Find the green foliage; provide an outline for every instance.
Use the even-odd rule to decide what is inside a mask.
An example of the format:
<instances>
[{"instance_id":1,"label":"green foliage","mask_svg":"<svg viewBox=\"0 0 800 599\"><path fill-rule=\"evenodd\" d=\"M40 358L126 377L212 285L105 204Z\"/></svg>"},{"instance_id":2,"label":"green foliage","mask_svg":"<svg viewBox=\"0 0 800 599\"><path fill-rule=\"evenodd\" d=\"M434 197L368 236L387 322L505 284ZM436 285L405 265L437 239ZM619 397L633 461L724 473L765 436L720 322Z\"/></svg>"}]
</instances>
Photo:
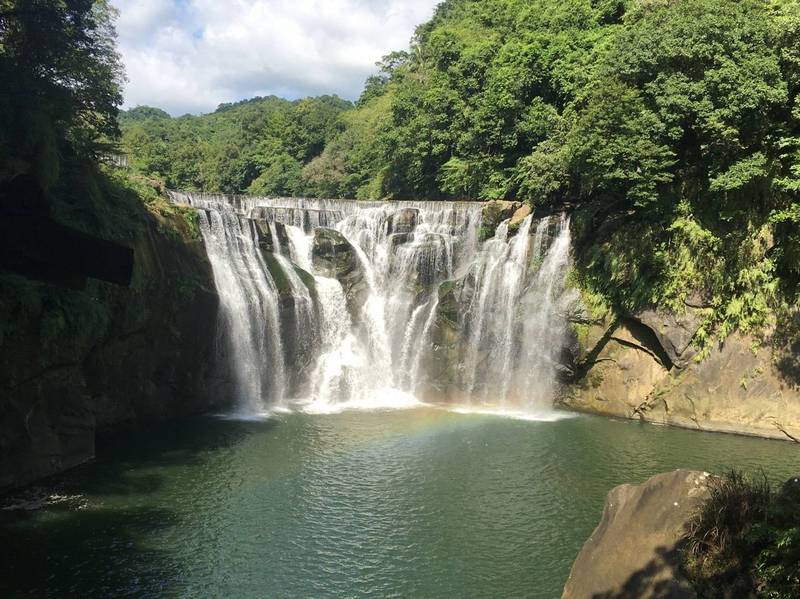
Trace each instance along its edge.
<instances>
[{"instance_id":1,"label":"green foliage","mask_svg":"<svg viewBox=\"0 0 800 599\"><path fill-rule=\"evenodd\" d=\"M799 130L797 116L790 108L797 102L797 3L683 1L679 2L634 2L589 82L566 116L573 124L559 147L570 172L567 179L562 166L549 183L531 167L535 187L546 192L568 193L597 206L596 226L621 218L625 223L618 232L603 236L578 257L587 281L624 310L635 310L647 304L665 305L680 313L690 298L711 308L699 337L708 341L736 329L757 330L767 323L779 303L792 300L778 291L792 291L796 285L797 220L793 209L797 195L792 189L797 163L795 140ZM584 233L588 241L596 233L590 228Z\"/></svg>"},{"instance_id":2,"label":"green foliage","mask_svg":"<svg viewBox=\"0 0 800 599\"><path fill-rule=\"evenodd\" d=\"M772 599L790 599L800 595L800 512L796 509L800 499L800 479L790 479L778 492L772 491L766 479L747 479L739 472L732 472L710 485L710 497L702 506L690 524L688 542L684 552L684 568L701 597L757 596Z\"/></svg>"},{"instance_id":3,"label":"green foliage","mask_svg":"<svg viewBox=\"0 0 800 599\"><path fill-rule=\"evenodd\" d=\"M115 48L114 9L104 0L66 0L55 2L48 0L0 0L0 115L0 179L27 172L36 177L42 187L49 190L58 183L64 159L93 158L102 148L101 142L117 134L117 107L121 100L122 68Z\"/></svg>"},{"instance_id":4,"label":"green foliage","mask_svg":"<svg viewBox=\"0 0 800 599\"><path fill-rule=\"evenodd\" d=\"M233 193L249 192L270 195L292 195L301 193L302 166L320 155L327 144L341 128L340 115L352 105L334 96L325 96L292 102L272 96L220 106L214 113L201 116L188 115L173 119L158 109L138 107L122 113L120 121L123 132L121 147L130 157L130 164L138 172L149 177L163 178L169 188Z\"/></svg>"},{"instance_id":5,"label":"green foliage","mask_svg":"<svg viewBox=\"0 0 800 599\"><path fill-rule=\"evenodd\" d=\"M147 106L137 106L137 107L121 112L119 116L119 122L125 124L143 121L150 119L168 119L172 117L165 111L158 108Z\"/></svg>"}]
</instances>

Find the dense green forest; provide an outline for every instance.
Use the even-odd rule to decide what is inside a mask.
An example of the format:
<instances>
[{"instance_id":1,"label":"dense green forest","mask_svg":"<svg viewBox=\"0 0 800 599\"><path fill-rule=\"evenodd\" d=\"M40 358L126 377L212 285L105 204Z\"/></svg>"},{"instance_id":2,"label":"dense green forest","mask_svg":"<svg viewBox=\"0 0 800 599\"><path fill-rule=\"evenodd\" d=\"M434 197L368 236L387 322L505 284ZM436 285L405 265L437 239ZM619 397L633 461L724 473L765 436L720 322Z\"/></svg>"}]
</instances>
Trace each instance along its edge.
<instances>
[{"instance_id":1,"label":"dense green forest","mask_svg":"<svg viewBox=\"0 0 800 599\"><path fill-rule=\"evenodd\" d=\"M116 45L116 11L107 0L0 0L0 128L0 183L4 186L22 174L25 181L10 196L14 202L19 194L27 195L26 208L46 215L61 223L114 240L130 241L143 232L147 215L180 214L191 220L189 213L168 204L143 174L108 168L103 158L118 151L124 70ZM161 112L143 110L150 118Z\"/></svg>"},{"instance_id":2,"label":"dense green forest","mask_svg":"<svg viewBox=\"0 0 800 599\"><path fill-rule=\"evenodd\" d=\"M449 0L439 5L432 20L418 27L409 49L385 56L354 106L333 96L291 102L267 97L220 107L213 115L173 117L142 106L122 115L123 146L140 172L165 179L168 186L210 191L354 198L522 199L540 207L579 205L575 220L578 275L584 287L623 311L657 303L681 312L687 300L707 307L709 317L700 337L761 327L796 293L800 271L800 4L794 0Z\"/></svg>"},{"instance_id":3,"label":"dense green forest","mask_svg":"<svg viewBox=\"0 0 800 599\"><path fill-rule=\"evenodd\" d=\"M169 187L213 191L258 193L273 195L294 195L303 191L302 166L322 153L325 147L343 127L339 119L343 113L352 108L352 104L335 96L325 96L292 102L272 96L222 105L213 114L201 116L187 115L174 120L158 108L138 107L122 113L120 121L125 133L122 142L123 149L132 159L134 168L145 174L164 177Z\"/></svg>"}]
</instances>

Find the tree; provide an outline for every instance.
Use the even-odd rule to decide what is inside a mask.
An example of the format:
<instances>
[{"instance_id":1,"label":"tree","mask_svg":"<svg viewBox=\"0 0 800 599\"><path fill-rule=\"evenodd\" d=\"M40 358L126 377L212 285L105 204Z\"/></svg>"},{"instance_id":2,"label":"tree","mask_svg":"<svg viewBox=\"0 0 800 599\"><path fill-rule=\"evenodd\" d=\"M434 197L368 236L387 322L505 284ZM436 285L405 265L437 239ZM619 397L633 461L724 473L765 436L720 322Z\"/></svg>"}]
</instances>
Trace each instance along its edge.
<instances>
[{"instance_id":1,"label":"tree","mask_svg":"<svg viewBox=\"0 0 800 599\"><path fill-rule=\"evenodd\" d=\"M44 187L51 187L58 179L60 155L94 156L100 147L100 141L118 136L117 115L121 97L122 68L115 48L114 9L104 0L1 0L0 9L0 76L3 82L0 98L0 176L10 176L19 172L29 172L35 175Z\"/></svg>"}]
</instances>

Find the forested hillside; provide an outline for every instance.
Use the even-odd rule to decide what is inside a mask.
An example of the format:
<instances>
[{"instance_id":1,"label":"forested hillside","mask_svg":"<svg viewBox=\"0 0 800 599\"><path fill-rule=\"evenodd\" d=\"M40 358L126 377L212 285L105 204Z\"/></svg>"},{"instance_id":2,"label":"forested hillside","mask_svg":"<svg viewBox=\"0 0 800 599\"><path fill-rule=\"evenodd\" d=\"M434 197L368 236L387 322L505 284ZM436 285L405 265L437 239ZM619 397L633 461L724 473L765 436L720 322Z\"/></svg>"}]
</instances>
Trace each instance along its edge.
<instances>
[{"instance_id":1,"label":"forested hillside","mask_svg":"<svg viewBox=\"0 0 800 599\"><path fill-rule=\"evenodd\" d=\"M139 106L121 114L120 122L125 133L121 147L131 157L133 167L143 173L160 177L172 188L229 192L245 192L272 195L293 195L303 193L302 167L322 152L324 148L344 127L339 118L353 104L334 96L325 96L292 102L272 96L222 105L212 114L200 116L187 115L174 119L159 109Z\"/></svg>"},{"instance_id":2,"label":"forested hillside","mask_svg":"<svg viewBox=\"0 0 800 599\"><path fill-rule=\"evenodd\" d=\"M538 206L580 205L576 218L578 274L585 286L622 310L650 304L666 305L679 312L690 297L710 311L701 335L763 325L770 313L796 292L800 270L800 102L800 5L794 0L450 0L440 5L432 19L418 28L409 49L387 55L353 107L336 98L324 97L292 102L267 97L220 108L212 115L174 118L140 107L123 116L124 146L142 173L164 176L169 186L212 191L361 198L522 199Z\"/></svg>"}]
</instances>

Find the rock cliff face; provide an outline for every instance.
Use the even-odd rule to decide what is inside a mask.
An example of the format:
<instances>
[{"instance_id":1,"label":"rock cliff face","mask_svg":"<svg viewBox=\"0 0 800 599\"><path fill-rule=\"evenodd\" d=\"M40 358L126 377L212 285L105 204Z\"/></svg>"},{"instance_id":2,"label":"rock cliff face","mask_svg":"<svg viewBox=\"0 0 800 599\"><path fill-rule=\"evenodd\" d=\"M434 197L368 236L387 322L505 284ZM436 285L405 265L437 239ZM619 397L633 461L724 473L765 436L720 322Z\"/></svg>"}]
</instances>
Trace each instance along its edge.
<instances>
[{"instance_id":1,"label":"rock cliff face","mask_svg":"<svg viewBox=\"0 0 800 599\"><path fill-rule=\"evenodd\" d=\"M202 242L191 239L186 222L177 215L168 222L150 217L143 232L133 242L135 257L133 283L128 289L91 280L84 290L65 289L7 274L0 275L0 310L4 313L0 344L0 491L21 485L92 459L96 437L133 425L206 411L220 403L226 381L216 374L213 365L218 300Z\"/></svg>"},{"instance_id":2,"label":"rock cliff face","mask_svg":"<svg viewBox=\"0 0 800 599\"><path fill-rule=\"evenodd\" d=\"M699 327L698 307L687 306L686 314L678 317L655 309L624 318L607 317L581 326L567 357L570 374L559 401L562 406L575 410L711 431L730 432L800 441L800 388L786 365L793 355L793 351L777 352L771 344L760 343L745 334L733 333L712 349L702 360L698 360L691 342Z\"/></svg>"},{"instance_id":3,"label":"rock cliff face","mask_svg":"<svg viewBox=\"0 0 800 599\"><path fill-rule=\"evenodd\" d=\"M474 292L474 281L472 276L467 275L457 280L445 282L438 289L438 301L435 319L431 334L432 347L428 367L427 376L420 389L423 399L433 403L442 401L455 403L464 399L461 382L464 357L469 340L463 321L463 311L462 306L468 304L468 299Z\"/></svg>"},{"instance_id":4,"label":"rock cliff face","mask_svg":"<svg viewBox=\"0 0 800 599\"><path fill-rule=\"evenodd\" d=\"M680 571L680 549L686 533L686 526L693 513L708 496L709 474L679 470L653 477L641 485L622 485L615 488L608 494L601 521L576 558L561 599L629 599L638 598L689 599L697 596Z\"/></svg>"},{"instance_id":5,"label":"rock cliff face","mask_svg":"<svg viewBox=\"0 0 800 599\"><path fill-rule=\"evenodd\" d=\"M324 276L335 278L339 281L343 288L347 302L347 307L354 320L359 320L359 316L369 293L369 288L363 268L355 249L345 237L337 230L326 228L316 228L314 232L314 241L312 251L313 266Z\"/></svg>"}]
</instances>

